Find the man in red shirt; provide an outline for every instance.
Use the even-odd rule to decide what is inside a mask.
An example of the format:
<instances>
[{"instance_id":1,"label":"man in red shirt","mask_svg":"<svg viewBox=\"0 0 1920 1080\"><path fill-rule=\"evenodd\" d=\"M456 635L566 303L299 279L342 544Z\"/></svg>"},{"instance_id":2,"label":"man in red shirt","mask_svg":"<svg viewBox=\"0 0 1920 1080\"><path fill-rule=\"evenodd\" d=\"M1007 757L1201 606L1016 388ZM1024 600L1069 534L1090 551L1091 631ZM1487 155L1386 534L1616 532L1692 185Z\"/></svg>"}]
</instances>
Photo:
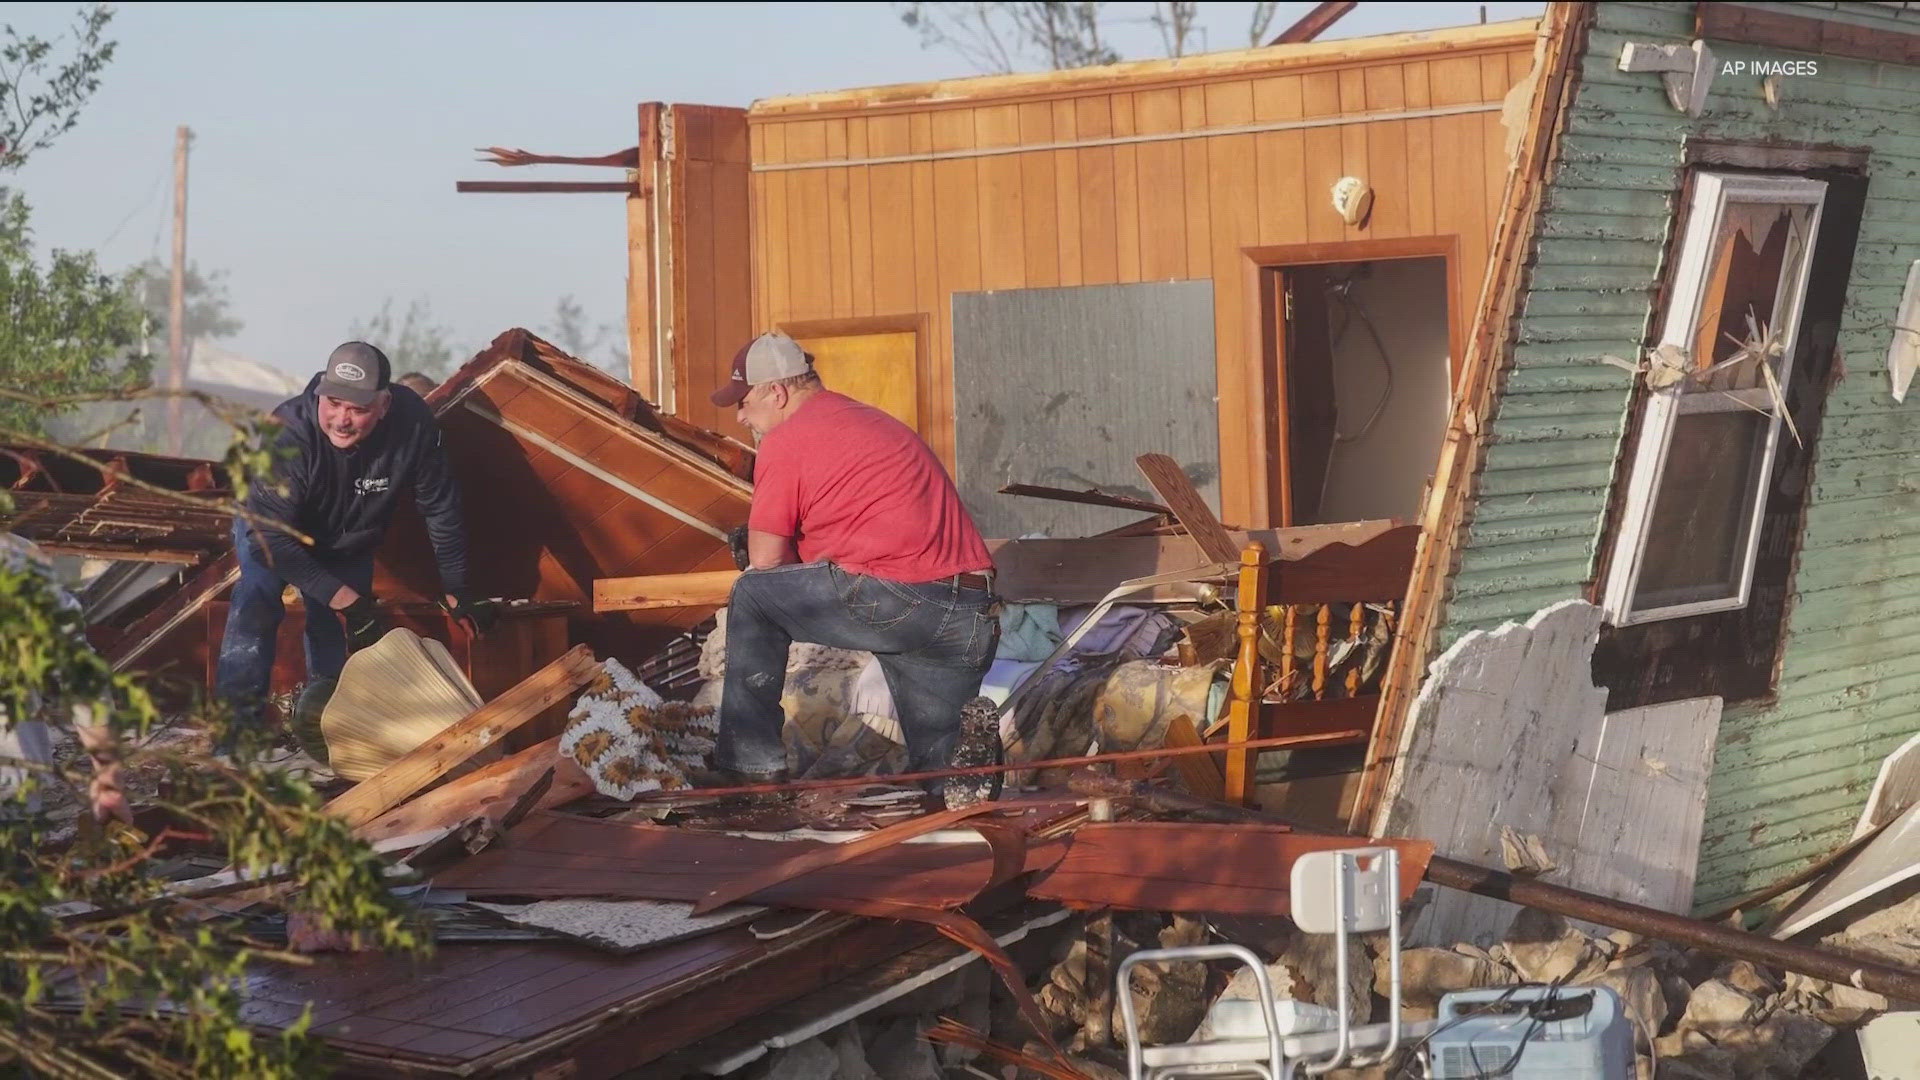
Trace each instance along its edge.
<instances>
[{"instance_id":1,"label":"man in red shirt","mask_svg":"<svg viewBox=\"0 0 1920 1080\"><path fill-rule=\"evenodd\" d=\"M747 542L750 567L732 589L727 616L727 658L715 767L746 783L785 779L782 695L789 645L796 640L876 654L892 692L913 773L948 768L959 732L962 706L975 696L997 650L1000 623L991 589L992 562L981 536L939 461L913 430L884 412L825 388L806 353L788 335L763 333L735 354L730 381L710 397L717 406L734 409L759 442Z\"/></svg>"}]
</instances>

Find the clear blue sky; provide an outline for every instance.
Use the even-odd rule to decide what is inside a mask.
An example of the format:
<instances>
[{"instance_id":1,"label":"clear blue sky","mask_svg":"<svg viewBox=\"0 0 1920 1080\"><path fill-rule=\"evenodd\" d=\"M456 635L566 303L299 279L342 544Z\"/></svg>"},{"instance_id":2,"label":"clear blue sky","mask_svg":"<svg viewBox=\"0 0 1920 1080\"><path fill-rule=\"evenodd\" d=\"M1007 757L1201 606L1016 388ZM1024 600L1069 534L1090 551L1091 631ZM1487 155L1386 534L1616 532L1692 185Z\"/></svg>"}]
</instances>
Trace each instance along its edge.
<instances>
[{"instance_id":1,"label":"clear blue sky","mask_svg":"<svg viewBox=\"0 0 1920 1080\"><path fill-rule=\"evenodd\" d=\"M152 4L121 7L111 29L120 49L78 127L15 178L31 202L40 246L97 250L116 269L169 251L170 161L174 128L184 122L195 130L190 183L190 256L205 270L225 270L243 331L228 344L245 355L304 374L388 297L399 307L423 298L464 348L477 348L510 325L542 326L560 296L574 295L594 322L624 324L624 208L618 195L456 195L456 179L618 179L613 170L502 169L475 161L472 148L497 145L554 153L600 154L634 144L637 103L649 100L743 106L764 96L963 76L968 64L950 50L925 49L888 4ZM1338 38L1477 22L1479 4L1364 2L1325 36ZM1207 48L1244 48L1249 3L1202 3ZM11 4L3 17L25 33L56 34L70 23L75 4ZM1156 30L1138 22L1121 28L1117 43L1129 60L1162 55ZM1537 15L1543 3L1485 4L1492 21ZM1141 20L1151 4L1112 3L1116 19ZM1274 32L1313 6L1282 3Z\"/></svg>"}]
</instances>

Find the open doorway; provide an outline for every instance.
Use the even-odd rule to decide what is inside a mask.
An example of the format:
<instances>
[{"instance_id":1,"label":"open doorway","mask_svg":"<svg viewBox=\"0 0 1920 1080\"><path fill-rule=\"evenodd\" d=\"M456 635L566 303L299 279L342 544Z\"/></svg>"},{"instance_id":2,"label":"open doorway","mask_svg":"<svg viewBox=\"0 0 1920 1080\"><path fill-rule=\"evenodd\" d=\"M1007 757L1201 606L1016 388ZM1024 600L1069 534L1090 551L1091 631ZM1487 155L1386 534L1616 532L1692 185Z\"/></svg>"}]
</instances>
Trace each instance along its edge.
<instances>
[{"instance_id":1,"label":"open doorway","mask_svg":"<svg viewBox=\"0 0 1920 1080\"><path fill-rule=\"evenodd\" d=\"M1276 446L1273 501L1281 524L1298 525L1390 518L1416 520L1423 492L1435 466L1448 417L1454 367L1448 258L1428 256L1264 266L1261 279L1269 316L1265 321L1265 358L1273 375Z\"/></svg>"}]
</instances>

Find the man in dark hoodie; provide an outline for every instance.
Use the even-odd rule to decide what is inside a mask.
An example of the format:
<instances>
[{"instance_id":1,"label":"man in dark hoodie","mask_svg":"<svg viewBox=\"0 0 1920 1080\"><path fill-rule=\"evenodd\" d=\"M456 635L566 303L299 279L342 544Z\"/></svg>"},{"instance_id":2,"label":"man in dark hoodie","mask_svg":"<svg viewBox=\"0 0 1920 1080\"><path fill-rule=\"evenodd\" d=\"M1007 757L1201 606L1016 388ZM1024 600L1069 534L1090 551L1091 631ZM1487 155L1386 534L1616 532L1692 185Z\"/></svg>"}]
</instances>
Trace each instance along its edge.
<instances>
[{"instance_id":1,"label":"man in dark hoodie","mask_svg":"<svg viewBox=\"0 0 1920 1080\"><path fill-rule=\"evenodd\" d=\"M281 425L273 478L255 486L245 505L257 518L286 524L313 539L311 548L287 532L237 519L232 532L242 574L234 590L217 666L216 692L242 726L257 726L269 689L286 584L300 590L305 608L306 667L309 686L328 684L339 676L348 652L378 640L386 628L372 592L373 557L403 492L411 489L433 545L447 612L477 634L490 628L491 608L467 595L465 542L458 489L450 473L435 416L413 389L392 384L389 359L371 344L353 341L339 346L300 396L282 403L273 413Z\"/></svg>"}]
</instances>

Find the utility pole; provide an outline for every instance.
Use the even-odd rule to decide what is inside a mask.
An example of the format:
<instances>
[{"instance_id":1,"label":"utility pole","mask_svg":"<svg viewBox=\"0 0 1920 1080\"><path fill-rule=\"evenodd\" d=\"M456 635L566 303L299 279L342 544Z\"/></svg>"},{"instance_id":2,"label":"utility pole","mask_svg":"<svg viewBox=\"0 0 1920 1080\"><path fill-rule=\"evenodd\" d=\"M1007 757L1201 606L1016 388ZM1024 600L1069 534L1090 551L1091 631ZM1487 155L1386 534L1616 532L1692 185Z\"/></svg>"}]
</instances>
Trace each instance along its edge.
<instances>
[{"instance_id":1,"label":"utility pole","mask_svg":"<svg viewBox=\"0 0 1920 1080\"><path fill-rule=\"evenodd\" d=\"M169 355L170 359L168 416L168 444L170 454L179 455L184 445L182 392L185 388L188 362L184 332L186 249L187 179L188 149L192 133L186 125L177 127L174 160L174 207L171 284L169 307Z\"/></svg>"}]
</instances>

